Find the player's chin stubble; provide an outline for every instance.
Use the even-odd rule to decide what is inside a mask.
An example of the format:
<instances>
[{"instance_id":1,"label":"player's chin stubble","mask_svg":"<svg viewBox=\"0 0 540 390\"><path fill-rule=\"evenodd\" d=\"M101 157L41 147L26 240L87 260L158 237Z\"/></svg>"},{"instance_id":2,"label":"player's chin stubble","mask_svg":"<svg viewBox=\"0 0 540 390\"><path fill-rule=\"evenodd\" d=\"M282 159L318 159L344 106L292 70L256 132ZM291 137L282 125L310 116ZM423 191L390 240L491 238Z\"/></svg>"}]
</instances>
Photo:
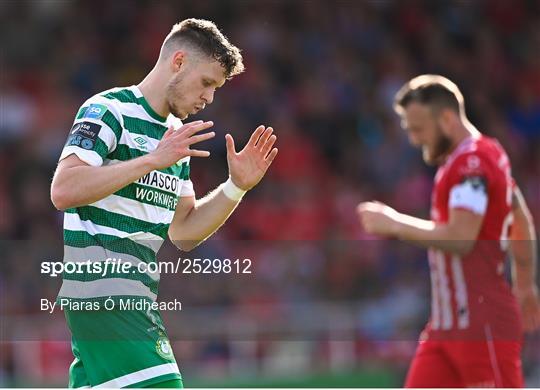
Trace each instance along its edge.
<instances>
[{"instance_id":1,"label":"player's chin stubble","mask_svg":"<svg viewBox=\"0 0 540 390\"><path fill-rule=\"evenodd\" d=\"M169 110L171 113L173 115L178 118L182 120L185 120L188 116L188 115L180 111L173 105L169 103Z\"/></svg>"},{"instance_id":2,"label":"player's chin stubble","mask_svg":"<svg viewBox=\"0 0 540 390\"><path fill-rule=\"evenodd\" d=\"M189 115L182 111L176 106L175 107L174 101L181 101L183 97L179 96L173 97L169 96L167 104L168 104L169 112L175 116L176 117L181 119L182 120L186 119Z\"/></svg>"},{"instance_id":3,"label":"player's chin stubble","mask_svg":"<svg viewBox=\"0 0 540 390\"><path fill-rule=\"evenodd\" d=\"M182 120L186 119L188 115L184 112L181 112L173 102L180 102L184 100L183 94L180 92L181 88L182 81L183 79L181 75L177 75L175 79L169 83L166 90L167 100L168 107L171 114L178 118Z\"/></svg>"},{"instance_id":4,"label":"player's chin stubble","mask_svg":"<svg viewBox=\"0 0 540 390\"><path fill-rule=\"evenodd\" d=\"M452 141L446 136L442 134L440 134L434 147L431 149L427 146L423 146L423 158L426 164L432 166L441 165L450 151L452 145Z\"/></svg>"}]
</instances>

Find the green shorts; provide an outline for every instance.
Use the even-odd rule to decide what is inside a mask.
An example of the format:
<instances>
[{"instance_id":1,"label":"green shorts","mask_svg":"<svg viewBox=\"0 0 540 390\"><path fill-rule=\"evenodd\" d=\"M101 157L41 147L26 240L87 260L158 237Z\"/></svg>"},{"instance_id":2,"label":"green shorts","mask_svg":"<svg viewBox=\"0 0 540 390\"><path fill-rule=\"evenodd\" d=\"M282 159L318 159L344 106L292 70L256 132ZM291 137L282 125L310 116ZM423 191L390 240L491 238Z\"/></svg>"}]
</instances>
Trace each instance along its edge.
<instances>
[{"instance_id":1,"label":"green shorts","mask_svg":"<svg viewBox=\"0 0 540 390\"><path fill-rule=\"evenodd\" d=\"M106 387L110 388L133 387L145 387L172 380L181 380L181 375L177 366L170 343L165 331L160 313L154 310L144 311L101 310L92 311L83 311L65 310L66 319L72 334L72 350L75 358L69 369L69 388L86 387Z\"/></svg>"}]
</instances>

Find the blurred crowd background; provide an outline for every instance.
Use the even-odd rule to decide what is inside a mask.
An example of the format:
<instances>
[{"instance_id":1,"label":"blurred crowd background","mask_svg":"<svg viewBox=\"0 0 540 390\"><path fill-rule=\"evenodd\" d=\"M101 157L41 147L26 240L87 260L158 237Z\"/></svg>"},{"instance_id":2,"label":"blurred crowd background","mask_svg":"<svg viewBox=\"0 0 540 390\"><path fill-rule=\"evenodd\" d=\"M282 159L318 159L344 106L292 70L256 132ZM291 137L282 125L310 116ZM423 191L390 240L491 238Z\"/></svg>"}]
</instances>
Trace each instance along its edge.
<instances>
[{"instance_id":1,"label":"blurred crowd background","mask_svg":"<svg viewBox=\"0 0 540 390\"><path fill-rule=\"evenodd\" d=\"M418 335L429 313L429 284L425 251L391 241L375 240L362 232L353 209L359 201L379 199L401 211L427 217L434 171L423 164L420 152L410 147L391 106L394 93L407 80L421 73L437 73L449 77L463 90L469 119L484 133L498 138L511 157L515 179L526 196L538 229L540 221L540 2L520 0L421 1L279 1L136 1L0 0L0 231L2 259L0 263L0 386L65 386L70 355L68 335L62 314L49 315L40 311L40 298L55 298L60 281L39 275L39 262L62 257L62 213L54 209L49 199L50 180L77 109L89 96L111 87L137 84L153 66L163 39L174 23L191 16L213 20L242 51L247 71L218 90L213 104L195 118L213 120L218 137L206 143L213 157L192 160L191 176L200 197L227 178L224 135L229 130L240 146L259 123L275 127L280 151L266 178L251 192L217 235L188 257L251 258L253 275L224 276L163 275L161 299L181 298L182 313L163 313L187 385L400 386ZM524 366L528 386L540 386L540 336L526 337ZM182 256L166 244L159 257L169 260Z\"/></svg>"}]
</instances>

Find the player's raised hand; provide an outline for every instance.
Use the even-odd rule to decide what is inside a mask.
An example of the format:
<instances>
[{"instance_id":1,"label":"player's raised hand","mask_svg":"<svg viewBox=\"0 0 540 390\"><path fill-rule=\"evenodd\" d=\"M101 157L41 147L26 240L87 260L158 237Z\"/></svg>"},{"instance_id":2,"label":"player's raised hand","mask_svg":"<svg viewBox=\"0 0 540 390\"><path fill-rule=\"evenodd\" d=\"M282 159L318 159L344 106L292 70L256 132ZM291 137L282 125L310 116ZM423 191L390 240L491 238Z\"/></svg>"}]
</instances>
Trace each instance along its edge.
<instances>
[{"instance_id":1,"label":"player's raised hand","mask_svg":"<svg viewBox=\"0 0 540 390\"><path fill-rule=\"evenodd\" d=\"M227 159L231 178L236 186L246 191L254 187L262 178L278 153L278 148L272 148L277 138L276 135L272 134L273 130L271 127L266 128L261 125L254 131L245 147L240 152L236 153L233 137L229 134L226 135Z\"/></svg>"},{"instance_id":2,"label":"player's raised hand","mask_svg":"<svg viewBox=\"0 0 540 390\"><path fill-rule=\"evenodd\" d=\"M529 288L516 290L515 294L521 309L523 328L525 332L531 332L540 329L540 298L537 286L532 286Z\"/></svg>"},{"instance_id":3,"label":"player's raised hand","mask_svg":"<svg viewBox=\"0 0 540 390\"><path fill-rule=\"evenodd\" d=\"M161 169L169 167L173 165L178 161L187 156L198 157L209 157L210 152L202 150L190 149L190 146L196 143L204 141L214 137L215 133L211 132L200 134L195 134L213 126L213 122L204 122L200 120L188 123L176 130L171 127L166 131L160 142L155 150L148 155L152 163L153 169Z\"/></svg>"},{"instance_id":4,"label":"player's raised hand","mask_svg":"<svg viewBox=\"0 0 540 390\"><path fill-rule=\"evenodd\" d=\"M373 234L388 236L394 235L396 222L399 214L392 208L380 202L363 202L358 205L356 210L361 223L366 232Z\"/></svg>"}]
</instances>

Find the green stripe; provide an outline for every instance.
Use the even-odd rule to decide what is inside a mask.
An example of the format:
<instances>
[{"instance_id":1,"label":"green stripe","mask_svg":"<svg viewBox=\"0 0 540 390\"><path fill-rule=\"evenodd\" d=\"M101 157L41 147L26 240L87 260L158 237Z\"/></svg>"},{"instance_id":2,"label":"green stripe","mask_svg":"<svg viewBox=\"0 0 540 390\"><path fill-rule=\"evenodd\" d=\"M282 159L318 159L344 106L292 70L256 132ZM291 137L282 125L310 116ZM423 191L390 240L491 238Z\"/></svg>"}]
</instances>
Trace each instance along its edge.
<instances>
[{"instance_id":1,"label":"green stripe","mask_svg":"<svg viewBox=\"0 0 540 390\"><path fill-rule=\"evenodd\" d=\"M96 140L93 150L94 151L100 155L103 159L106 157L109 152L108 146L105 143L101 138L97 137Z\"/></svg>"},{"instance_id":2,"label":"green stripe","mask_svg":"<svg viewBox=\"0 0 540 390\"><path fill-rule=\"evenodd\" d=\"M183 163L180 171L179 177L184 180L189 180L190 178L190 165L186 163Z\"/></svg>"},{"instance_id":3,"label":"green stripe","mask_svg":"<svg viewBox=\"0 0 540 390\"><path fill-rule=\"evenodd\" d=\"M91 246L99 246L116 253L121 253L131 255L145 262L149 263L155 261L156 255L153 250L143 245L137 243L127 238L121 238L105 234L100 234L92 235L84 231L73 231L64 229L64 241L65 245L80 248L85 248Z\"/></svg>"},{"instance_id":4,"label":"green stripe","mask_svg":"<svg viewBox=\"0 0 540 390\"><path fill-rule=\"evenodd\" d=\"M118 305L121 301L132 300L132 299L144 301L151 303L153 302L150 298L146 296L134 295L117 295L109 297L107 296L103 296L91 298L82 298L64 297L59 295L56 300L56 302L59 306L61 303L61 299L66 300L70 302L95 302L99 303L99 308L104 307L103 305L106 300L111 299ZM68 315L76 311L70 311L69 309L66 309ZM84 311L77 311L75 312L82 313Z\"/></svg>"},{"instance_id":5,"label":"green stripe","mask_svg":"<svg viewBox=\"0 0 540 390\"><path fill-rule=\"evenodd\" d=\"M173 175L185 180L189 179L189 172L190 170L189 165L187 162L183 162L180 166L176 164L168 168L159 171L161 171L161 172Z\"/></svg>"},{"instance_id":6,"label":"green stripe","mask_svg":"<svg viewBox=\"0 0 540 390\"><path fill-rule=\"evenodd\" d=\"M123 115L124 126L129 132L148 136L160 141L168 127L151 122L141 119Z\"/></svg>"},{"instance_id":7,"label":"green stripe","mask_svg":"<svg viewBox=\"0 0 540 390\"><path fill-rule=\"evenodd\" d=\"M76 116L76 120L78 120L84 117L85 113L89 106L85 106L80 108Z\"/></svg>"},{"instance_id":8,"label":"green stripe","mask_svg":"<svg viewBox=\"0 0 540 390\"><path fill-rule=\"evenodd\" d=\"M122 127L120 123L114 115L108 110L107 111L100 120L102 121L111 128L115 135L117 142L118 143L121 137L123 131Z\"/></svg>"},{"instance_id":9,"label":"green stripe","mask_svg":"<svg viewBox=\"0 0 540 390\"><path fill-rule=\"evenodd\" d=\"M114 194L116 195L146 204L165 208L171 211L175 211L178 197L175 193L165 191L148 186L136 183L132 183L118 191ZM146 194L150 191L157 193L152 196L152 200L148 200ZM142 195L138 199L137 194Z\"/></svg>"},{"instance_id":10,"label":"green stripe","mask_svg":"<svg viewBox=\"0 0 540 390\"><path fill-rule=\"evenodd\" d=\"M109 154L108 158L112 160L126 161L146 155L148 153L137 149L131 148L125 144L118 144L116 148Z\"/></svg>"},{"instance_id":11,"label":"green stripe","mask_svg":"<svg viewBox=\"0 0 540 390\"><path fill-rule=\"evenodd\" d=\"M116 213L92 206L83 206L77 208L65 209L66 213L78 214L81 220L90 221L98 225L109 227L128 233L132 233L145 232L154 234L164 239L166 238L169 226L169 224L161 223L152 223L121 214Z\"/></svg>"},{"instance_id":12,"label":"green stripe","mask_svg":"<svg viewBox=\"0 0 540 390\"><path fill-rule=\"evenodd\" d=\"M107 157L111 160L126 161L146 155L149 153L133 148L132 148L125 144L118 144L115 150L112 151ZM176 176L186 180L189 179L190 170L189 166L187 162L184 162L179 166L175 164L170 167L163 169L161 169L158 171L168 174Z\"/></svg>"},{"instance_id":13,"label":"green stripe","mask_svg":"<svg viewBox=\"0 0 540 390\"><path fill-rule=\"evenodd\" d=\"M132 91L128 89L122 89L122 90L105 94L103 96L109 99L114 99L126 103L135 103L141 105L148 114L153 118L161 122L166 122L166 118L162 116L155 112L144 97L136 97Z\"/></svg>"},{"instance_id":14,"label":"green stripe","mask_svg":"<svg viewBox=\"0 0 540 390\"><path fill-rule=\"evenodd\" d=\"M159 280L154 280L148 275L144 273L138 272L137 266L132 266L127 268L126 272L111 272L113 268L110 264L105 269L101 267L101 272L97 272L69 273L64 271L62 277L66 280L71 280L83 282L89 282L103 279L120 278L130 280L140 281L154 293L157 294L158 290ZM116 271L117 264L113 269ZM104 276L103 275L104 270L106 272Z\"/></svg>"},{"instance_id":15,"label":"green stripe","mask_svg":"<svg viewBox=\"0 0 540 390\"><path fill-rule=\"evenodd\" d=\"M137 97L135 96L133 92L126 88L117 91L111 92L109 92L103 95L105 97L109 99L117 100L124 103L137 103Z\"/></svg>"}]
</instances>

